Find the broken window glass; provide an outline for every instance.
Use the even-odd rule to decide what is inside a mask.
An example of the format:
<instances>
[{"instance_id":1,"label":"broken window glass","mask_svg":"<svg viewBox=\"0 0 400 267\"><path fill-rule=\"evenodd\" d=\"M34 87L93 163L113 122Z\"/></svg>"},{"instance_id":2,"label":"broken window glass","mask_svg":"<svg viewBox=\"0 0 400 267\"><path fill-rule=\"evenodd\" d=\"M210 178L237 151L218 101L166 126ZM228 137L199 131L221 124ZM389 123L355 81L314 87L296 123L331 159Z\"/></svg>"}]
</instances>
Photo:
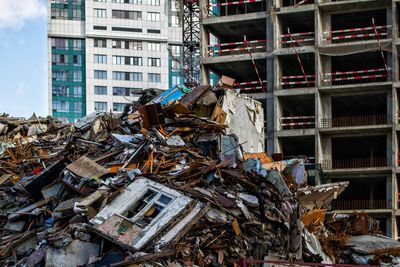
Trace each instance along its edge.
<instances>
[{"instance_id":1,"label":"broken window glass","mask_svg":"<svg viewBox=\"0 0 400 267\"><path fill-rule=\"evenodd\" d=\"M161 211L164 210L173 199L173 198L167 195L157 191L148 189L141 199L136 202L125 212L121 215L143 227L147 225L160 214Z\"/></svg>"}]
</instances>

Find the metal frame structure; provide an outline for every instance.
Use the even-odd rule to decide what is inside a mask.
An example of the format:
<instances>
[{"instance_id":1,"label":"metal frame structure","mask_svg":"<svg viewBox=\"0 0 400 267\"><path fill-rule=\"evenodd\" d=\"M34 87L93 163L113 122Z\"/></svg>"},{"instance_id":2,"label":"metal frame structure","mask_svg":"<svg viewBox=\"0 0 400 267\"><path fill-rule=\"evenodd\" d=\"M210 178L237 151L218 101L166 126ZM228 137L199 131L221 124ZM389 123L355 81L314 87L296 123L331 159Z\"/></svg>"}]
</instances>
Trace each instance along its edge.
<instances>
[{"instance_id":1,"label":"metal frame structure","mask_svg":"<svg viewBox=\"0 0 400 267\"><path fill-rule=\"evenodd\" d=\"M181 17L183 32L183 61L185 85L190 86L195 86L199 85L200 73L200 13L199 0L181 0Z\"/></svg>"}]
</instances>

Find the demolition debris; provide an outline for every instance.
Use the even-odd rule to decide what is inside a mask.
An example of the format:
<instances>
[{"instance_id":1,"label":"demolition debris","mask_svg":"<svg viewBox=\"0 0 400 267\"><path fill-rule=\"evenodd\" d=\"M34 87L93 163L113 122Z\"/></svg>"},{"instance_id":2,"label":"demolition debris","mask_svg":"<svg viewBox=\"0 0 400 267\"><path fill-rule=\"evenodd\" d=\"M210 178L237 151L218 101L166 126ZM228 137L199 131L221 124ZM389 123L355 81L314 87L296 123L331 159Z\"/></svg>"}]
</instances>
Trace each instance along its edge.
<instances>
[{"instance_id":1,"label":"demolition debris","mask_svg":"<svg viewBox=\"0 0 400 267\"><path fill-rule=\"evenodd\" d=\"M240 94L222 84L217 87L202 86L195 88L177 87L158 95L153 91L146 92L138 102L126 108L122 115L95 112L68 126L50 118L15 119L4 115L0 117L0 222L2 227L0 243L0 259L3 266L167 266L236 266L251 265L254 260L295 262L377 264L392 266L400 263L400 243L379 235L379 223L364 214L327 214L327 207L348 186L347 182L328 184L309 184L304 159L300 158L283 160L281 155L268 156L264 151L264 112L259 102Z\"/></svg>"}]
</instances>

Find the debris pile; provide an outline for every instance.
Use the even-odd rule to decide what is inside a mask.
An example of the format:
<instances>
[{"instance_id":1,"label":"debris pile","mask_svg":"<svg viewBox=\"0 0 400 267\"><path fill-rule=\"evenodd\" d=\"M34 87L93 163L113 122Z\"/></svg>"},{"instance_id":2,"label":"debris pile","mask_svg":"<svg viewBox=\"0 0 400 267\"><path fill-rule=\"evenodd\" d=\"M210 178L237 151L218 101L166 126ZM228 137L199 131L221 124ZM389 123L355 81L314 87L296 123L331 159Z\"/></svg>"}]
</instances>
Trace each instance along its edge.
<instances>
[{"instance_id":1,"label":"debris pile","mask_svg":"<svg viewBox=\"0 0 400 267\"><path fill-rule=\"evenodd\" d=\"M345 261L358 263L364 259L324 252L332 242L319 243L340 232L348 223L341 225L338 219L334 219L329 229L324 224L327 205L347 187L348 183L342 183L308 186L304 159L275 160L264 152L264 114L260 103L237 93L225 86L214 88L203 86L191 89L181 86L157 95L153 92L147 94L118 116L99 112L93 113L69 125L61 125L51 118L39 119L34 116L28 120L14 120L6 116L0 117L0 199L1 213L0 258L2 265L35 266L127 266L135 264L147 264L151 266L236 266L254 260L284 260L296 262L308 261L329 263ZM353 239L349 236L343 245L362 255L367 254L369 262L387 260L386 254L393 247L389 245L380 247L380 258L370 251L363 251L365 239Z\"/></svg>"}]
</instances>

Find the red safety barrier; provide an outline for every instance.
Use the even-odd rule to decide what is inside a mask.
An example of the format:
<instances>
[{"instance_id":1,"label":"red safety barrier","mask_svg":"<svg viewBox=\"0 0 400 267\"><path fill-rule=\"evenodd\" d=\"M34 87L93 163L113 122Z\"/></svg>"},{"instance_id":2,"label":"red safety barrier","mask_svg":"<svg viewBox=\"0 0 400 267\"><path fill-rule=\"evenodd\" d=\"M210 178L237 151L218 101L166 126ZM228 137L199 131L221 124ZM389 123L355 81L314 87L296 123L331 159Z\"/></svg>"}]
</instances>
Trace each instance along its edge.
<instances>
[{"instance_id":1,"label":"red safety barrier","mask_svg":"<svg viewBox=\"0 0 400 267\"><path fill-rule=\"evenodd\" d=\"M218 44L208 45L209 56L212 57L227 55L234 53L248 53L249 48L250 49L254 52L259 52L266 51L266 44L267 40L251 40L253 41L249 41L231 42Z\"/></svg>"},{"instance_id":2,"label":"red safety barrier","mask_svg":"<svg viewBox=\"0 0 400 267\"><path fill-rule=\"evenodd\" d=\"M266 11L266 0L248 0L230 1L226 1L219 0L218 3L211 3L207 4L202 7L204 15L208 17L221 16L225 16L242 14L252 13L257 12ZM239 11L240 8L235 8L241 6L239 5L244 5L244 13L243 10ZM250 9L246 8L249 7Z\"/></svg>"},{"instance_id":3,"label":"red safety barrier","mask_svg":"<svg viewBox=\"0 0 400 267\"><path fill-rule=\"evenodd\" d=\"M252 44L261 43L265 43L268 41L266 40L252 40L250 41L246 41L232 42L217 44L210 45L208 46L209 48L216 47L228 46L237 45L243 45Z\"/></svg>"},{"instance_id":4,"label":"red safety barrier","mask_svg":"<svg viewBox=\"0 0 400 267\"><path fill-rule=\"evenodd\" d=\"M315 33L313 32L306 32L302 33L286 34L281 34L279 43L281 47L290 47L294 44L298 46L303 45L314 45L315 37L314 38Z\"/></svg>"},{"instance_id":5,"label":"red safety barrier","mask_svg":"<svg viewBox=\"0 0 400 267\"><path fill-rule=\"evenodd\" d=\"M222 49L210 50L210 56L219 56L223 53L234 52L245 51L247 52L249 48L245 47L240 47L242 48L236 48ZM253 47L249 47L254 50L264 49L267 47L265 46L251 46Z\"/></svg>"},{"instance_id":6,"label":"red safety barrier","mask_svg":"<svg viewBox=\"0 0 400 267\"><path fill-rule=\"evenodd\" d=\"M280 80L280 85L281 85L283 89L297 88L304 87L311 87L315 86L315 75L294 75L292 76L282 76Z\"/></svg>"},{"instance_id":7,"label":"red safety barrier","mask_svg":"<svg viewBox=\"0 0 400 267\"><path fill-rule=\"evenodd\" d=\"M259 81L258 81L236 82L234 85L234 89L237 89L243 92L244 91L254 91L265 90L265 88L267 81L265 80L263 80L261 85ZM255 86L252 86L253 85Z\"/></svg>"},{"instance_id":8,"label":"red safety barrier","mask_svg":"<svg viewBox=\"0 0 400 267\"><path fill-rule=\"evenodd\" d=\"M281 117L280 120L281 127L284 129L288 129L289 127L294 128L305 128L308 126L314 126L315 124L315 116L290 116L288 117Z\"/></svg>"},{"instance_id":9,"label":"red safety barrier","mask_svg":"<svg viewBox=\"0 0 400 267\"><path fill-rule=\"evenodd\" d=\"M219 7L223 6L234 5L244 4L251 3L262 2L265 0L242 0L240 1L234 1L222 3L210 4L206 5L209 7Z\"/></svg>"},{"instance_id":10,"label":"red safety barrier","mask_svg":"<svg viewBox=\"0 0 400 267\"><path fill-rule=\"evenodd\" d=\"M388 33L387 29L391 28L391 25L387 25L375 26L374 25L370 27L353 28L349 29L344 29L332 31L328 31L324 32L323 40L327 41L331 41L333 43L339 43L337 42L351 41L368 40L377 39L388 38Z\"/></svg>"},{"instance_id":11,"label":"red safety barrier","mask_svg":"<svg viewBox=\"0 0 400 267\"><path fill-rule=\"evenodd\" d=\"M360 70L350 71L340 71L322 74L322 82L329 85L330 84L337 85L344 84L348 84L354 82L356 83L379 82L390 80L391 78L390 67L387 71L385 68L375 68L373 69ZM361 75L365 73L367 75Z\"/></svg>"}]
</instances>

